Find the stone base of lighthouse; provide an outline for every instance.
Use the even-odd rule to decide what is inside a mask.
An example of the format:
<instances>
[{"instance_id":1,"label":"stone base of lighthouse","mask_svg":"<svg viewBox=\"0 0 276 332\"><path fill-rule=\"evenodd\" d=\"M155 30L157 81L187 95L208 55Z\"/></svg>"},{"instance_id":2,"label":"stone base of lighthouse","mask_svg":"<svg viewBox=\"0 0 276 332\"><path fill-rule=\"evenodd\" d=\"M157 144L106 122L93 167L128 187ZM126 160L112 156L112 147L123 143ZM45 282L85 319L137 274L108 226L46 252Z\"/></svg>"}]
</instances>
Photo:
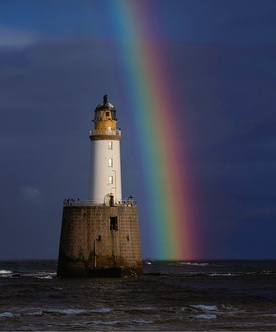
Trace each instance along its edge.
<instances>
[{"instance_id":1,"label":"stone base of lighthouse","mask_svg":"<svg viewBox=\"0 0 276 332\"><path fill-rule=\"evenodd\" d=\"M117 206L97 205L85 205L80 203L79 205L66 205L63 209L63 213L59 255L57 275L63 277L113 277L132 276L143 275L140 240L137 205L129 204L121 204Z\"/></svg>"}]
</instances>

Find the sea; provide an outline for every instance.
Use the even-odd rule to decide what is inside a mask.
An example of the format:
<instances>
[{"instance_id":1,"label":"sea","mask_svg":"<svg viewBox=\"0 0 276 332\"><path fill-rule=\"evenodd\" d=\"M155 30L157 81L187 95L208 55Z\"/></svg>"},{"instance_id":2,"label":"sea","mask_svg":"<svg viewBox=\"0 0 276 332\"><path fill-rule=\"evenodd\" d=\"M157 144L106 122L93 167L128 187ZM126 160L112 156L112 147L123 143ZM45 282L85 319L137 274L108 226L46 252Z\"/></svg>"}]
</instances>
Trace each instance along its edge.
<instances>
[{"instance_id":1,"label":"sea","mask_svg":"<svg viewBox=\"0 0 276 332\"><path fill-rule=\"evenodd\" d=\"M0 331L7 331L276 331L276 260L226 260L204 261L163 261L147 260L143 261L144 275L136 278L60 278L56 276L57 260L24 260L19 261L0 261Z\"/></svg>"}]
</instances>

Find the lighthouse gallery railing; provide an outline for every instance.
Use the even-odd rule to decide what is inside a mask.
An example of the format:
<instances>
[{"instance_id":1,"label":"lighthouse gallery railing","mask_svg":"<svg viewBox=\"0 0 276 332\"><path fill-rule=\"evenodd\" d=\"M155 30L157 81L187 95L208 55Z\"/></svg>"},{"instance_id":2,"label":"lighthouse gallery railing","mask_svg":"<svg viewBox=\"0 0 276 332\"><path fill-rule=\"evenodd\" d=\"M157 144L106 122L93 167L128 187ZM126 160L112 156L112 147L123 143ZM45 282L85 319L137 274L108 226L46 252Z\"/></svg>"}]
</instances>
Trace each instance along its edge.
<instances>
[{"instance_id":1,"label":"lighthouse gallery railing","mask_svg":"<svg viewBox=\"0 0 276 332\"><path fill-rule=\"evenodd\" d=\"M63 203L66 206L109 206L109 204L107 203L100 203L95 201L89 200L79 200L69 199L65 199ZM124 199L114 203L114 206L121 205L130 206L137 205L137 203L135 200L131 199Z\"/></svg>"},{"instance_id":2,"label":"lighthouse gallery railing","mask_svg":"<svg viewBox=\"0 0 276 332\"><path fill-rule=\"evenodd\" d=\"M110 129L111 130L105 130L95 129L90 131L90 136L97 135L106 135L121 136L121 130L116 130L118 129L114 130Z\"/></svg>"}]
</instances>

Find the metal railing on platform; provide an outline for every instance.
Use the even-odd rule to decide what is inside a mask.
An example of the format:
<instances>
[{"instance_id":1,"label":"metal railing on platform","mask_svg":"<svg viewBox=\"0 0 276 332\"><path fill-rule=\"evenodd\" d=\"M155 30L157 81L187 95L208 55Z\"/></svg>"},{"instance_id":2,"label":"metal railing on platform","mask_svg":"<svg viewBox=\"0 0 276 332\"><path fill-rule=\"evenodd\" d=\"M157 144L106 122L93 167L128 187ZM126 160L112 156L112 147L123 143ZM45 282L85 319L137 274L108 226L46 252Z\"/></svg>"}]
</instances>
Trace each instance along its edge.
<instances>
[{"instance_id":1,"label":"metal railing on platform","mask_svg":"<svg viewBox=\"0 0 276 332\"><path fill-rule=\"evenodd\" d=\"M126 205L128 206L137 205L137 202L135 200L131 199L125 199L118 202L119 205Z\"/></svg>"},{"instance_id":2,"label":"metal railing on platform","mask_svg":"<svg viewBox=\"0 0 276 332\"><path fill-rule=\"evenodd\" d=\"M90 200L81 200L77 199L75 200L71 198L67 199L64 199L63 204L65 206L109 206L111 205L107 203ZM137 202L135 200L127 198L116 202L115 201L113 206L123 205L128 206L138 205L137 204Z\"/></svg>"},{"instance_id":3,"label":"metal railing on platform","mask_svg":"<svg viewBox=\"0 0 276 332\"><path fill-rule=\"evenodd\" d=\"M96 130L91 130L90 132L90 136L97 135L106 135L121 136L121 130L104 130L94 129Z\"/></svg>"}]
</instances>

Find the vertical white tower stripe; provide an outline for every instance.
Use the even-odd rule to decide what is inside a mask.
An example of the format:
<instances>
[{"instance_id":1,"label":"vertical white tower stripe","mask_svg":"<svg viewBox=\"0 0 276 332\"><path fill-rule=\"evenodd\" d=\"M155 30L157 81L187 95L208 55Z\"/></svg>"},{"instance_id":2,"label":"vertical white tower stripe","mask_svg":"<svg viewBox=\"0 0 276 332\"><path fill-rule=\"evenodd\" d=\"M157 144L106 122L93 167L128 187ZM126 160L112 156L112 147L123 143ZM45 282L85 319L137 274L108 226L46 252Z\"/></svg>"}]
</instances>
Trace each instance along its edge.
<instances>
[{"instance_id":1,"label":"vertical white tower stripe","mask_svg":"<svg viewBox=\"0 0 276 332\"><path fill-rule=\"evenodd\" d=\"M91 154L90 177L90 182L89 199L94 203L105 203L106 195L113 194L115 202L122 200L121 177L120 152L120 140L91 140ZM112 144L112 149L107 148L111 142ZM112 160L112 167L111 165Z\"/></svg>"},{"instance_id":2,"label":"vertical white tower stripe","mask_svg":"<svg viewBox=\"0 0 276 332\"><path fill-rule=\"evenodd\" d=\"M89 193L89 201L96 204L107 204L111 194L113 198L115 204L122 199L121 176L120 151L120 147L121 131L116 129L116 111L113 105L107 102L107 96L104 96L104 102L98 105L95 111L94 124L95 122L95 129L90 132L91 148L90 176Z\"/></svg>"}]
</instances>

